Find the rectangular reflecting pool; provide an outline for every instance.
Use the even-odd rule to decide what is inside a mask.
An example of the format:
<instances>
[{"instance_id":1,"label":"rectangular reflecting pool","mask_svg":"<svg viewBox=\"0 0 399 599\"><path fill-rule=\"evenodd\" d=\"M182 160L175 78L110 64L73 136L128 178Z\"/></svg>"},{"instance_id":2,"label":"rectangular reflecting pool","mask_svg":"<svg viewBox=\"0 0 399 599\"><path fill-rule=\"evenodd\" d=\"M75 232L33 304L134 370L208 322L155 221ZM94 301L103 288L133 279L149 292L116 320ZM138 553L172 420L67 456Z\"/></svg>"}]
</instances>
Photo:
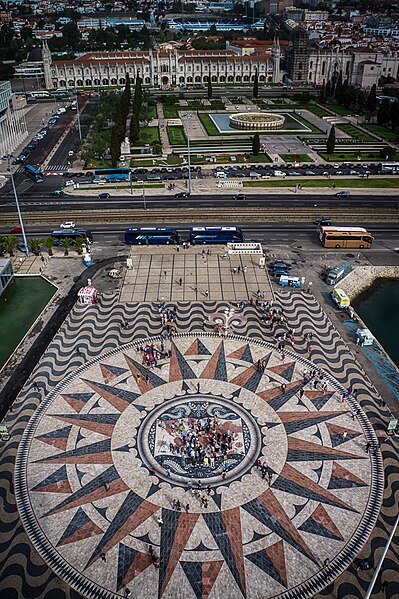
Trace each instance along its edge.
<instances>
[{"instance_id":1,"label":"rectangular reflecting pool","mask_svg":"<svg viewBox=\"0 0 399 599\"><path fill-rule=\"evenodd\" d=\"M2 368L32 325L53 296L56 291L55 287L40 276L18 277L17 275L0 298L0 369Z\"/></svg>"},{"instance_id":2,"label":"rectangular reflecting pool","mask_svg":"<svg viewBox=\"0 0 399 599\"><path fill-rule=\"evenodd\" d=\"M217 127L220 133L249 133L253 135L256 131L261 135L266 135L272 133L303 132L310 132L310 129L304 124L297 120L293 114L287 113L283 113L285 120L283 127L279 129L262 130L246 129L238 129L230 126L229 119L230 114L235 114L233 113L210 113L209 116Z\"/></svg>"}]
</instances>

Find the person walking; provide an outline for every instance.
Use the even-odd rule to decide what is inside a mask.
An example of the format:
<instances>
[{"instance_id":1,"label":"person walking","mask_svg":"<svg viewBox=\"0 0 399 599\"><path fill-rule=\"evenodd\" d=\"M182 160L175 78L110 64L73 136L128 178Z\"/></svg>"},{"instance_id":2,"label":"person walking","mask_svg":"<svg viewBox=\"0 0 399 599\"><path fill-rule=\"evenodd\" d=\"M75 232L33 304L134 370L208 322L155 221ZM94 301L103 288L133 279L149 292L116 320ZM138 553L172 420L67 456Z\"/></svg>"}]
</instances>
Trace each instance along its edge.
<instances>
[{"instance_id":1,"label":"person walking","mask_svg":"<svg viewBox=\"0 0 399 599\"><path fill-rule=\"evenodd\" d=\"M161 528L163 524L163 520L161 516L159 516L157 520L159 527Z\"/></svg>"},{"instance_id":2,"label":"person walking","mask_svg":"<svg viewBox=\"0 0 399 599\"><path fill-rule=\"evenodd\" d=\"M181 276L179 279L179 285L182 286L182 283L183 281Z\"/></svg>"}]
</instances>

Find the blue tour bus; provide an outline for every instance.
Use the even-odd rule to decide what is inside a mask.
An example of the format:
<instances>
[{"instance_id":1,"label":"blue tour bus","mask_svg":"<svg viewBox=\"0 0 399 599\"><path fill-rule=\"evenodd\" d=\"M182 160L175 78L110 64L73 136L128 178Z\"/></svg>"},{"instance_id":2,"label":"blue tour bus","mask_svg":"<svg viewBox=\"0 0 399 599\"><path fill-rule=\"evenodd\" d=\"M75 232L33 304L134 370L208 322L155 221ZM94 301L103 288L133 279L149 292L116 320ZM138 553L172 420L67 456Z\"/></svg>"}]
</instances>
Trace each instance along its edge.
<instances>
[{"instance_id":1,"label":"blue tour bus","mask_svg":"<svg viewBox=\"0 0 399 599\"><path fill-rule=\"evenodd\" d=\"M180 238L179 234L175 229L171 228L145 227L139 227L137 228L128 228L125 232L125 242L130 245L150 245L173 244L180 244Z\"/></svg>"},{"instance_id":2,"label":"blue tour bus","mask_svg":"<svg viewBox=\"0 0 399 599\"><path fill-rule=\"evenodd\" d=\"M236 227L216 226L206 227L198 226L190 228L190 243L194 245L197 244L225 244L229 242L235 243L239 243L244 241L242 230Z\"/></svg>"},{"instance_id":3,"label":"blue tour bus","mask_svg":"<svg viewBox=\"0 0 399 599\"><path fill-rule=\"evenodd\" d=\"M101 181L113 182L126 181L130 180L130 168L111 168L109 169L96 169L94 172L94 178L93 182L97 183Z\"/></svg>"},{"instance_id":4,"label":"blue tour bus","mask_svg":"<svg viewBox=\"0 0 399 599\"><path fill-rule=\"evenodd\" d=\"M31 165L27 164L26 166L25 164L24 170L25 174L37 183L39 183L43 182L44 178L42 173Z\"/></svg>"},{"instance_id":5,"label":"blue tour bus","mask_svg":"<svg viewBox=\"0 0 399 599\"><path fill-rule=\"evenodd\" d=\"M57 230L52 230L51 235L55 242L54 245L57 246L61 243L63 239L67 238L71 240L71 245L75 244L77 239L81 237L85 239L87 243L91 244L93 241L93 236L91 231L82 229L61 229Z\"/></svg>"}]
</instances>

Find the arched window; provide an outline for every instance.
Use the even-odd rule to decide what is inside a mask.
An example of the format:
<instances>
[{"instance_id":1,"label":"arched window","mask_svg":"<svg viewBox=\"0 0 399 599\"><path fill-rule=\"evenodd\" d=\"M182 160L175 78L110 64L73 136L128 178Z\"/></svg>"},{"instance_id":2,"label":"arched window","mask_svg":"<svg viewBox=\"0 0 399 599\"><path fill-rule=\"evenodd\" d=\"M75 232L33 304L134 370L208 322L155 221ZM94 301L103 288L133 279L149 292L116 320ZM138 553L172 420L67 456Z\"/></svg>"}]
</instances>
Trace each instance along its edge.
<instances>
[{"instance_id":1,"label":"arched window","mask_svg":"<svg viewBox=\"0 0 399 599\"><path fill-rule=\"evenodd\" d=\"M268 76L268 81L269 83L273 82L273 77L272 76Z\"/></svg>"},{"instance_id":2,"label":"arched window","mask_svg":"<svg viewBox=\"0 0 399 599\"><path fill-rule=\"evenodd\" d=\"M76 85L79 87L83 87L83 80L79 79L78 81L77 79Z\"/></svg>"},{"instance_id":3,"label":"arched window","mask_svg":"<svg viewBox=\"0 0 399 599\"><path fill-rule=\"evenodd\" d=\"M59 86L62 87L66 87L66 81L64 80L60 80L59 82Z\"/></svg>"},{"instance_id":4,"label":"arched window","mask_svg":"<svg viewBox=\"0 0 399 599\"><path fill-rule=\"evenodd\" d=\"M188 77L187 78L187 83L191 83L193 82L193 78L190 76Z\"/></svg>"},{"instance_id":5,"label":"arched window","mask_svg":"<svg viewBox=\"0 0 399 599\"><path fill-rule=\"evenodd\" d=\"M85 81L85 85L87 86L91 86L92 84L92 80L90 79L86 79Z\"/></svg>"},{"instance_id":6,"label":"arched window","mask_svg":"<svg viewBox=\"0 0 399 599\"><path fill-rule=\"evenodd\" d=\"M70 87L74 87L75 85L75 81L73 80L69 80L68 82L68 86Z\"/></svg>"},{"instance_id":7,"label":"arched window","mask_svg":"<svg viewBox=\"0 0 399 599\"><path fill-rule=\"evenodd\" d=\"M105 85L109 85L109 80L106 78L105 77L102 81L102 84Z\"/></svg>"},{"instance_id":8,"label":"arched window","mask_svg":"<svg viewBox=\"0 0 399 599\"><path fill-rule=\"evenodd\" d=\"M123 77L119 79L119 84L124 85L126 82L125 77L124 79Z\"/></svg>"},{"instance_id":9,"label":"arched window","mask_svg":"<svg viewBox=\"0 0 399 599\"><path fill-rule=\"evenodd\" d=\"M243 81L246 82L250 81L249 80L249 76L247 75L246 75L243 77Z\"/></svg>"},{"instance_id":10,"label":"arched window","mask_svg":"<svg viewBox=\"0 0 399 599\"><path fill-rule=\"evenodd\" d=\"M222 75L221 77L220 75L220 82L225 82L226 81L226 77Z\"/></svg>"},{"instance_id":11,"label":"arched window","mask_svg":"<svg viewBox=\"0 0 399 599\"><path fill-rule=\"evenodd\" d=\"M94 79L94 84L95 86L99 86L101 82L100 81L99 79Z\"/></svg>"},{"instance_id":12,"label":"arched window","mask_svg":"<svg viewBox=\"0 0 399 599\"><path fill-rule=\"evenodd\" d=\"M200 76L196 76L195 78L195 82L198 83L202 82L201 81L201 77Z\"/></svg>"},{"instance_id":13,"label":"arched window","mask_svg":"<svg viewBox=\"0 0 399 599\"><path fill-rule=\"evenodd\" d=\"M260 75L259 78L259 82L265 82L265 75Z\"/></svg>"},{"instance_id":14,"label":"arched window","mask_svg":"<svg viewBox=\"0 0 399 599\"><path fill-rule=\"evenodd\" d=\"M228 82L232 82L234 81L234 77L230 75L228 77Z\"/></svg>"},{"instance_id":15,"label":"arched window","mask_svg":"<svg viewBox=\"0 0 399 599\"><path fill-rule=\"evenodd\" d=\"M148 77L146 77L144 82L145 84L149 84L151 83L151 79Z\"/></svg>"},{"instance_id":16,"label":"arched window","mask_svg":"<svg viewBox=\"0 0 399 599\"><path fill-rule=\"evenodd\" d=\"M217 82L218 79L217 76L213 75L215 76L212 76L211 80L213 81L211 82Z\"/></svg>"},{"instance_id":17,"label":"arched window","mask_svg":"<svg viewBox=\"0 0 399 599\"><path fill-rule=\"evenodd\" d=\"M241 76L236 76L236 82L241 82L241 78L242 80Z\"/></svg>"},{"instance_id":18,"label":"arched window","mask_svg":"<svg viewBox=\"0 0 399 599\"><path fill-rule=\"evenodd\" d=\"M180 76L179 79L179 83L183 83L185 82L185 78L182 76Z\"/></svg>"},{"instance_id":19,"label":"arched window","mask_svg":"<svg viewBox=\"0 0 399 599\"><path fill-rule=\"evenodd\" d=\"M208 82L209 77L206 75L205 75L203 79L204 82Z\"/></svg>"}]
</instances>

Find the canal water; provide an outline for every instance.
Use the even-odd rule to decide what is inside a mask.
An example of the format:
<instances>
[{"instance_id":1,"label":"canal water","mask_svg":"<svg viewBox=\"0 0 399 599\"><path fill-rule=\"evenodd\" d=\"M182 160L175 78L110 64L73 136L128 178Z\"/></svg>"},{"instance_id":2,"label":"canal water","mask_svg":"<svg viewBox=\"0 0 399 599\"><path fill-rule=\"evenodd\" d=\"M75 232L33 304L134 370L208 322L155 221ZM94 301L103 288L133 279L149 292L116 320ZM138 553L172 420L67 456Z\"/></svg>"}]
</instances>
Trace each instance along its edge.
<instances>
[{"instance_id":1,"label":"canal water","mask_svg":"<svg viewBox=\"0 0 399 599\"><path fill-rule=\"evenodd\" d=\"M382 280L373 285L367 293L362 295L357 302L354 302L354 307L356 311L384 348L399 368L399 280Z\"/></svg>"},{"instance_id":2,"label":"canal water","mask_svg":"<svg viewBox=\"0 0 399 599\"><path fill-rule=\"evenodd\" d=\"M34 276L32 277L15 277L6 290L0 298L0 369L1 369L56 291L56 288L40 276Z\"/></svg>"}]
</instances>

